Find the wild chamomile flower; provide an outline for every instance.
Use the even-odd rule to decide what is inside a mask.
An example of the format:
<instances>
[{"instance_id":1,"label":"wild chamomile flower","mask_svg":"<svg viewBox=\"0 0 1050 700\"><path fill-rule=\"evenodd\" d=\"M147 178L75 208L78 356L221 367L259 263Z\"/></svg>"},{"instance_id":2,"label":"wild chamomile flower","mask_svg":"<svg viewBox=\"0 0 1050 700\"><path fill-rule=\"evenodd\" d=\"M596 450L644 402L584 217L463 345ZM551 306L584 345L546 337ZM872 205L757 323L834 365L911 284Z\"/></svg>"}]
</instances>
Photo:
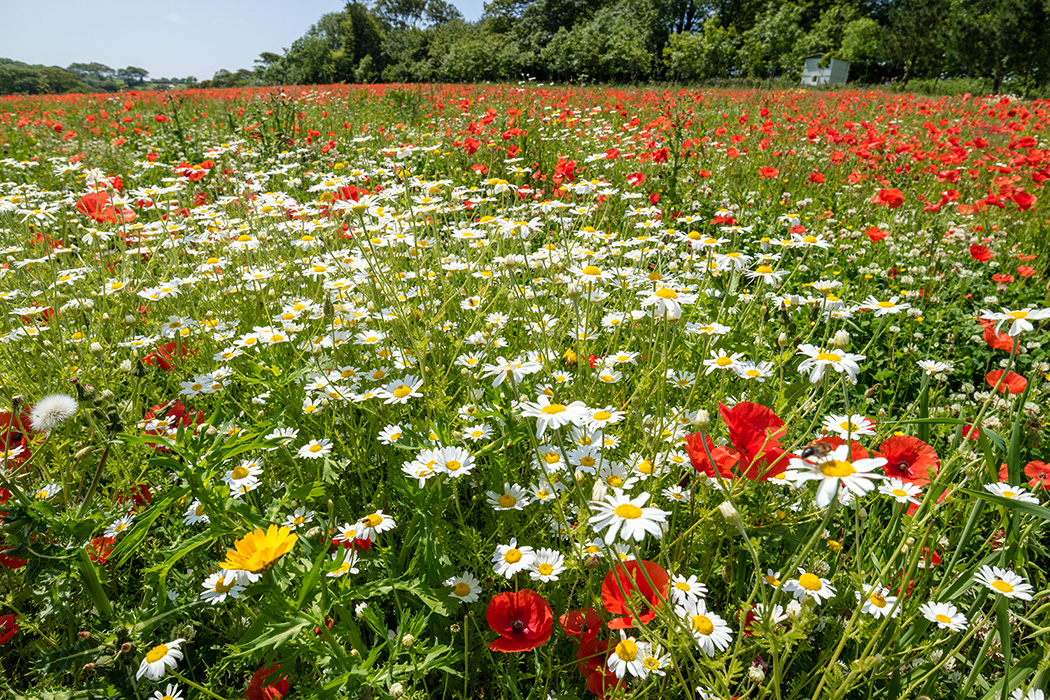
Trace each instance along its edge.
<instances>
[{"instance_id":1,"label":"wild chamomile flower","mask_svg":"<svg viewBox=\"0 0 1050 700\"><path fill-rule=\"evenodd\" d=\"M762 577L765 583L773 588L780 588L781 584L781 579L780 581L781 574L779 571L775 572L771 569L767 569L766 575Z\"/></svg>"},{"instance_id":2,"label":"wild chamomile flower","mask_svg":"<svg viewBox=\"0 0 1050 700\"><path fill-rule=\"evenodd\" d=\"M520 571L526 570L536 561L536 555L532 547L526 546L518 547L516 538L511 538L509 545L497 545L496 550L493 556L494 570L497 575L501 575L509 579Z\"/></svg>"},{"instance_id":3,"label":"wild chamomile flower","mask_svg":"<svg viewBox=\"0 0 1050 700\"><path fill-rule=\"evenodd\" d=\"M873 615L876 619L888 616L897 617L900 612L900 607L896 605L897 597L889 595L889 589L877 583L873 585L864 584L863 590L854 592L858 601L863 600L862 612Z\"/></svg>"},{"instance_id":4,"label":"wild chamomile flower","mask_svg":"<svg viewBox=\"0 0 1050 700\"><path fill-rule=\"evenodd\" d=\"M587 408L582 402L576 401L566 405L551 402L546 395L541 394L535 402L521 402L521 412L524 417L536 419L536 437L540 438L549 429L557 429L567 425L582 425L584 418L587 414Z\"/></svg>"},{"instance_id":5,"label":"wild chamomile flower","mask_svg":"<svg viewBox=\"0 0 1050 700\"><path fill-rule=\"evenodd\" d=\"M916 363L927 375L931 376L942 373L950 373L954 370L954 366L953 362L943 361L921 360Z\"/></svg>"},{"instance_id":6,"label":"wild chamomile flower","mask_svg":"<svg viewBox=\"0 0 1050 700\"><path fill-rule=\"evenodd\" d=\"M872 471L882 467L888 462L883 458L867 458L850 462L850 448L846 443L835 448L829 453L821 457L804 460L796 458L791 458L785 479L798 485L814 480L820 482L814 504L819 508L826 508L839 493L840 489L856 495L862 495L869 492L875 488L873 481L885 477Z\"/></svg>"},{"instance_id":7,"label":"wild chamomile flower","mask_svg":"<svg viewBox=\"0 0 1050 700\"><path fill-rule=\"evenodd\" d=\"M222 478L225 483L229 486L231 492L237 492L243 485L258 481L263 472L262 463L258 460L242 460L239 465L226 472Z\"/></svg>"},{"instance_id":8,"label":"wild chamomile flower","mask_svg":"<svg viewBox=\"0 0 1050 700\"><path fill-rule=\"evenodd\" d=\"M1022 502L1038 504L1040 500L1034 494L1028 493L1024 487L1018 486L1013 486L1003 482L991 483L984 485L985 490L995 495L1005 498Z\"/></svg>"},{"instance_id":9,"label":"wild chamomile flower","mask_svg":"<svg viewBox=\"0 0 1050 700\"><path fill-rule=\"evenodd\" d=\"M711 358L703 360L702 364L706 367L705 376L717 370L735 370L738 365L743 361L744 353L737 353L729 354L723 349L711 350Z\"/></svg>"},{"instance_id":10,"label":"wild chamomile flower","mask_svg":"<svg viewBox=\"0 0 1050 700\"><path fill-rule=\"evenodd\" d=\"M454 446L440 448L430 453L429 457L432 462L432 468L437 473L447 474L449 478L459 478L465 476L471 472L475 465L473 456L465 449Z\"/></svg>"},{"instance_id":11,"label":"wild chamomile flower","mask_svg":"<svg viewBox=\"0 0 1050 700\"><path fill-rule=\"evenodd\" d=\"M332 441L329 439L323 439L319 440L313 439L306 444L299 448L297 453L299 457L307 459L320 459L332 452Z\"/></svg>"},{"instance_id":12,"label":"wild chamomile flower","mask_svg":"<svg viewBox=\"0 0 1050 700\"><path fill-rule=\"evenodd\" d=\"M529 567L530 578L535 581L549 582L558 580L559 576L565 569L564 555L557 550L546 548L540 548L535 551L535 559Z\"/></svg>"},{"instance_id":13,"label":"wild chamomile flower","mask_svg":"<svg viewBox=\"0 0 1050 700\"><path fill-rule=\"evenodd\" d=\"M590 429L598 431L603 430L606 426L615 424L621 421L626 415L625 411L618 410L612 406L605 406L607 407L595 410L589 408L583 419L584 425Z\"/></svg>"},{"instance_id":14,"label":"wild chamomile flower","mask_svg":"<svg viewBox=\"0 0 1050 700\"><path fill-rule=\"evenodd\" d=\"M952 632L959 632L967 627L967 617L952 604L947 602L929 602L920 606L920 611L926 619L937 624L939 628L948 630Z\"/></svg>"},{"instance_id":15,"label":"wild chamomile flower","mask_svg":"<svg viewBox=\"0 0 1050 700\"><path fill-rule=\"evenodd\" d=\"M388 425L381 430L378 436L378 440L385 445L390 445L400 440L404 436L403 431L400 425L395 424L393 425Z\"/></svg>"},{"instance_id":16,"label":"wild chamomile flower","mask_svg":"<svg viewBox=\"0 0 1050 700\"><path fill-rule=\"evenodd\" d=\"M464 440L471 442L477 442L489 439L492 434L492 428L485 424L469 426L464 428L462 432Z\"/></svg>"},{"instance_id":17,"label":"wild chamomile flower","mask_svg":"<svg viewBox=\"0 0 1050 700\"><path fill-rule=\"evenodd\" d=\"M167 684L163 694L160 690L156 690L152 700L183 700L181 688L174 684Z\"/></svg>"},{"instance_id":18,"label":"wild chamomile flower","mask_svg":"<svg viewBox=\"0 0 1050 700\"><path fill-rule=\"evenodd\" d=\"M697 644L708 657L714 657L717 651L724 651L732 641L732 630L722 617L708 610L705 599L692 600L675 606L675 613L685 621L688 628Z\"/></svg>"},{"instance_id":19,"label":"wild chamomile flower","mask_svg":"<svg viewBox=\"0 0 1050 700\"><path fill-rule=\"evenodd\" d=\"M33 492L33 497L38 500L47 500L59 493L62 489L61 485L54 483L50 483Z\"/></svg>"},{"instance_id":20,"label":"wild chamomile flower","mask_svg":"<svg viewBox=\"0 0 1050 700\"><path fill-rule=\"evenodd\" d=\"M202 584L204 590L199 597L213 605L224 602L228 598L238 598L245 589L238 581L237 573L221 570L207 577Z\"/></svg>"},{"instance_id":21,"label":"wild chamomile flower","mask_svg":"<svg viewBox=\"0 0 1050 700\"><path fill-rule=\"evenodd\" d=\"M774 376L774 366L772 362L765 361L757 363L750 361L739 361L733 366L733 370L738 377L747 380L752 380L764 383L766 379Z\"/></svg>"},{"instance_id":22,"label":"wild chamomile flower","mask_svg":"<svg viewBox=\"0 0 1050 700\"><path fill-rule=\"evenodd\" d=\"M1004 323L1010 323L1007 333L1013 338L1023 332L1035 330L1032 321L1050 318L1050 308L1042 309L1035 309L1030 306L1020 310L1012 310L1003 308L1001 312L993 312L985 309L982 314L982 319L996 321L995 328L997 332Z\"/></svg>"},{"instance_id":23,"label":"wild chamomile flower","mask_svg":"<svg viewBox=\"0 0 1050 700\"><path fill-rule=\"evenodd\" d=\"M115 537L123 533L130 528L133 521L133 516L130 514L126 514L109 525L105 531L103 537Z\"/></svg>"},{"instance_id":24,"label":"wild chamomile flower","mask_svg":"<svg viewBox=\"0 0 1050 700\"><path fill-rule=\"evenodd\" d=\"M687 577L680 574L677 574L671 577L669 592L673 602L680 604L684 604L689 601L694 601L705 597L708 591L707 586L699 581L695 575L691 575Z\"/></svg>"},{"instance_id":25,"label":"wild chamomile flower","mask_svg":"<svg viewBox=\"0 0 1050 700\"><path fill-rule=\"evenodd\" d=\"M922 490L920 486L905 482L899 478L894 477L880 483L879 492L893 498L899 503L907 503L918 505L919 501L917 497L920 495Z\"/></svg>"},{"instance_id":26,"label":"wild chamomile flower","mask_svg":"<svg viewBox=\"0 0 1050 700\"><path fill-rule=\"evenodd\" d=\"M1027 601L1032 600L1033 587L1020 576L1013 572L999 567L986 565L981 567L974 577L975 582L987 587L994 593L1000 594L1007 598L1015 598Z\"/></svg>"},{"instance_id":27,"label":"wild chamomile flower","mask_svg":"<svg viewBox=\"0 0 1050 700\"><path fill-rule=\"evenodd\" d=\"M406 375L403 379L394 381L389 383L381 389L376 390L377 397L382 398L385 404L405 404L412 398L421 398L423 395L418 391L423 385L423 380L418 378L413 375Z\"/></svg>"},{"instance_id":28,"label":"wild chamomile flower","mask_svg":"<svg viewBox=\"0 0 1050 700\"><path fill-rule=\"evenodd\" d=\"M845 373L854 384L860 369L858 362L864 360L866 356L842 351L836 348L828 349L819 348L810 344L801 344L798 352L808 357L797 367L800 373L809 373L811 383L817 384L823 377L826 369L830 368L840 373Z\"/></svg>"},{"instance_id":29,"label":"wild chamomile flower","mask_svg":"<svg viewBox=\"0 0 1050 700\"><path fill-rule=\"evenodd\" d=\"M682 487L677 485L674 485L666 488L661 492L664 498L673 503L689 502L692 497L691 491Z\"/></svg>"},{"instance_id":30,"label":"wild chamomile flower","mask_svg":"<svg viewBox=\"0 0 1050 700\"><path fill-rule=\"evenodd\" d=\"M343 548L333 553L329 564L332 568L327 571L326 576L330 578L338 578L350 574L356 574L360 572L357 567L358 559L357 553L352 549Z\"/></svg>"},{"instance_id":31,"label":"wild chamomile flower","mask_svg":"<svg viewBox=\"0 0 1050 700\"><path fill-rule=\"evenodd\" d=\"M783 585L783 590L793 595L797 600L802 601L808 598L813 600L818 604L835 596L836 590L828 580L799 568L799 578L786 581Z\"/></svg>"},{"instance_id":32,"label":"wild chamomile flower","mask_svg":"<svg viewBox=\"0 0 1050 700\"><path fill-rule=\"evenodd\" d=\"M858 436L865 436L874 435L875 422L859 414L847 415L833 415L828 416L824 419L823 426L826 432L839 437L845 440L850 439L856 440Z\"/></svg>"},{"instance_id":33,"label":"wild chamomile flower","mask_svg":"<svg viewBox=\"0 0 1050 700\"><path fill-rule=\"evenodd\" d=\"M472 603L479 599L481 588L480 582L469 572L465 572L459 576L450 578L444 582L444 585L453 588L448 596L459 600L461 603Z\"/></svg>"},{"instance_id":34,"label":"wild chamomile flower","mask_svg":"<svg viewBox=\"0 0 1050 700\"><path fill-rule=\"evenodd\" d=\"M642 661L650 655L651 647L649 643L639 640L633 636L628 636L621 629L620 633L621 639L613 648L608 657L607 664L610 671L618 678L623 678L628 675L640 678L645 678L649 672Z\"/></svg>"},{"instance_id":35,"label":"wild chamomile flower","mask_svg":"<svg viewBox=\"0 0 1050 700\"><path fill-rule=\"evenodd\" d=\"M293 514L288 515L283 525L293 532L299 528L311 523L315 515L315 511L308 511L303 506L295 510Z\"/></svg>"},{"instance_id":36,"label":"wild chamomile flower","mask_svg":"<svg viewBox=\"0 0 1050 700\"><path fill-rule=\"evenodd\" d=\"M156 681L162 679L168 669L176 668L178 660L184 658L180 646L186 639L178 639L166 644L161 644L154 647L144 657L136 674L136 680L146 676L149 680Z\"/></svg>"},{"instance_id":37,"label":"wild chamomile flower","mask_svg":"<svg viewBox=\"0 0 1050 700\"><path fill-rule=\"evenodd\" d=\"M662 538L663 532L661 524L665 522L668 512L655 507L644 507L650 496L646 491L633 498L623 493L615 493L608 496L603 500L590 501L591 509L596 512L591 518L591 525L596 534L605 531L604 542L611 545L618 536L625 540L643 541L648 533L657 539Z\"/></svg>"},{"instance_id":38,"label":"wild chamomile flower","mask_svg":"<svg viewBox=\"0 0 1050 700\"><path fill-rule=\"evenodd\" d=\"M378 534L392 530L396 527L396 521L388 514L384 514L383 510L378 510L358 520L358 526L360 530L356 538L363 539L375 540Z\"/></svg>"},{"instance_id":39,"label":"wild chamomile flower","mask_svg":"<svg viewBox=\"0 0 1050 700\"><path fill-rule=\"evenodd\" d=\"M490 491L486 492L488 504L498 511L513 510L522 510L531 503L528 493L524 488L517 484L504 483L502 492Z\"/></svg>"},{"instance_id":40,"label":"wild chamomile flower","mask_svg":"<svg viewBox=\"0 0 1050 700\"><path fill-rule=\"evenodd\" d=\"M880 301L875 296L870 296L860 305L862 309L869 309L874 311L875 318L900 313L911 308L910 303L898 303L900 296L895 296L887 301Z\"/></svg>"},{"instance_id":41,"label":"wild chamomile flower","mask_svg":"<svg viewBox=\"0 0 1050 700\"><path fill-rule=\"evenodd\" d=\"M200 523L209 523L210 519L205 510L203 504L195 498L183 514L183 523L188 526Z\"/></svg>"},{"instance_id":42,"label":"wild chamomile flower","mask_svg":"<svg viewBox=\"0 0 1050 700\"><path fill-rule=\"evenodd\" d=\"M266 435L264 439L277 441L277 446L266 448L269 452L277 449L282 445L287 445L297 437L299 432L296 428L278 428Z\"/></svg>"}]
</instances>

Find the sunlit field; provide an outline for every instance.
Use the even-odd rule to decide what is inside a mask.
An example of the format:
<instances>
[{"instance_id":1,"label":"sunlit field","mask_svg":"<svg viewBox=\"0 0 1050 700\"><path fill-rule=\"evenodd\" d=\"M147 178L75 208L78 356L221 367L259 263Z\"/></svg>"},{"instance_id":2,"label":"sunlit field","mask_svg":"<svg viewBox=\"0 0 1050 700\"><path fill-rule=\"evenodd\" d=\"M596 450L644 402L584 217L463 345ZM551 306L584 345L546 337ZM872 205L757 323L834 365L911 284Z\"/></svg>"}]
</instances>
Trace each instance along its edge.
<instances>
[{"instance_id":1,"label":"sunlit field","mask_svg":"<svg viewBox=\"0 0 1050 700\"><path fill-rule=\"evenodd\" d=\"M69 699L488 698L1041 698L1050 673L1047 531L1049 339L1046 105L995 97L922 98L885 92L724 92L341 84L328 87L0 99L0 401L0 509L0 697Z\"/></svg>"}]
</instances>

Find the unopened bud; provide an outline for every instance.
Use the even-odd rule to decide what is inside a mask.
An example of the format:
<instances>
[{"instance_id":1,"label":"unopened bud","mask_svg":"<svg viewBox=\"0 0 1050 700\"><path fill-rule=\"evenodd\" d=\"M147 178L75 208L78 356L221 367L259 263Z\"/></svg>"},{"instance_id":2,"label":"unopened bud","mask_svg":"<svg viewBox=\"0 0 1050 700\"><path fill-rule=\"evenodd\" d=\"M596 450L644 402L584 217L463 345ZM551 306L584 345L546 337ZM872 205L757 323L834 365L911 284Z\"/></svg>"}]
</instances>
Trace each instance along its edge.
<instances>
[{"instance_id":1,"label":"unopened bud","mask_svg":"<svg viewBox=\"0 0 1050 700\"><path fill-rule=\"evenodd\" d=\"M759 666L753 666L749 667L748 676L751 681L757 684L761 684L765 678L765 671Z\"/></svg>"},{"instance_id":2,"label":"unopened bud","mask_svg":"<svg viewBox=\"0 0 1050 700\"><path fill-rule=\"evenodd\" d=\"M740 524L741 520L740 515L736 508L729 501L725 501L718 506L718 510L725 520L731 524L736 525Z\"/></svg>"},{"instance_id":3,"label":"unopened bud","mask_svg":"<svg viewBox=\"0 0 1050 700\"><path fill-rule=\"evenodd\" d=\"M395 682L390 688L389 693L391 697L396 699L400 698L404 695L405 691L403 684L399 682Z\"/></svg>"},{"instance_id":4,"label":"unopened bud","mask_svg":"<svg viewBox=\"0 0 1050 700\"><path fill-rule=\"evenodd\" d=\"M785 348L788 344L789 340L787 335L785 332L781 332L777 338L777 343L780 348Z\"/></svg>"},{"instance_id":5,"label":"unopened bud","mask_svg":"<svg viewBox=\"0 0 1050 700\"><path fill-rule=\"evenodd\" d=\"M134 646L131 642L126 642L121 645L120 650L121 654L131 654L134 650Z\"/></svg>"},{"instance_id":6,"label":"unopened bud","mask_svg":"<svg viewBox=\"0 0 1050 700\"><path fill-rule=\"evenodd\" d=\"M93 663L90 662L85 664L82 668L82 671L87 672L93 672L97 666Z\"/></svg>"},{"instance_id":7,"label":"unopened bud","mask_svg":"<svg viewBox=\"0 0 1050 700\"><path fill-rule=\"evenodd\" d=\"M703 409L697 410L697 412L693 422L695 428L700 431L705 431L711 426L711 418L709 412Z\"/></svg>"},{"instance_id":8,"label":"unopened bud","mask_svg":"<svg viewBox=\"0 0 1050 700\"><path fill-rule=\"evenodd\" d=\"M845 350L849 345L850 341L850 335L847 330L841 329L835 333L832 343L832 347Z\"/></svg>"}]
</instances>

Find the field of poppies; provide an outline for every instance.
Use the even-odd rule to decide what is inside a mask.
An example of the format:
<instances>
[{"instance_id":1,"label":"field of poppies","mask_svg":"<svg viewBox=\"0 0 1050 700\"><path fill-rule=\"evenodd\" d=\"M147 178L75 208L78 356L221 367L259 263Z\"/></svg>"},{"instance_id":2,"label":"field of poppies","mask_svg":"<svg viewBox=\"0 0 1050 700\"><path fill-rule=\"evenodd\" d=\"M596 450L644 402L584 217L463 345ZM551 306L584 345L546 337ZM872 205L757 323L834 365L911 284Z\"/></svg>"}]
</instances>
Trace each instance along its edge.
<instances>
[{"instance_id":1,"label":"field of poppies","mask_svg":"<svg viewBox=\"0 0 1050 700\"><path fill-rule=\"evenodd\" d=\"M1003 698L1041 700L1050 675L1047 527L1050 292L1047 287L1050 105L1000 97L923 98L886 92L586 90L535 86L341 86L0 99L0 402L0 697L64 699L489 698Z\"/></svg>"}]
</instances>

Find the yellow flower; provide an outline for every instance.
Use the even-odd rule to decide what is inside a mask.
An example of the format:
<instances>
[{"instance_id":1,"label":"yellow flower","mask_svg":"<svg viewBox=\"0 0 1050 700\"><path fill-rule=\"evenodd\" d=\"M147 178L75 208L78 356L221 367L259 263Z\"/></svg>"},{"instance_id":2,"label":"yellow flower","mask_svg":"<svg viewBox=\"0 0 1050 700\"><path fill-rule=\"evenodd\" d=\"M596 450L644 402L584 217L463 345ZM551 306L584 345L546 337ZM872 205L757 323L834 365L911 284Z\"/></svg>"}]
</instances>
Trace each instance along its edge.
<instances>
[{"instance_id":1,"label":"yellow flower","mask_svg":"<svg viewBox=\"0 0 1050 700\"><path fill-rule=\"evenodd\" d=\"M299 538L287 528L271 524L266 531L260 529L249 533L234 543L235 549L228 550L226 560L220 565L227 570L241 570L255 574L271 569L279 558L290 551Z\"/></svg>"}]
</instances>

